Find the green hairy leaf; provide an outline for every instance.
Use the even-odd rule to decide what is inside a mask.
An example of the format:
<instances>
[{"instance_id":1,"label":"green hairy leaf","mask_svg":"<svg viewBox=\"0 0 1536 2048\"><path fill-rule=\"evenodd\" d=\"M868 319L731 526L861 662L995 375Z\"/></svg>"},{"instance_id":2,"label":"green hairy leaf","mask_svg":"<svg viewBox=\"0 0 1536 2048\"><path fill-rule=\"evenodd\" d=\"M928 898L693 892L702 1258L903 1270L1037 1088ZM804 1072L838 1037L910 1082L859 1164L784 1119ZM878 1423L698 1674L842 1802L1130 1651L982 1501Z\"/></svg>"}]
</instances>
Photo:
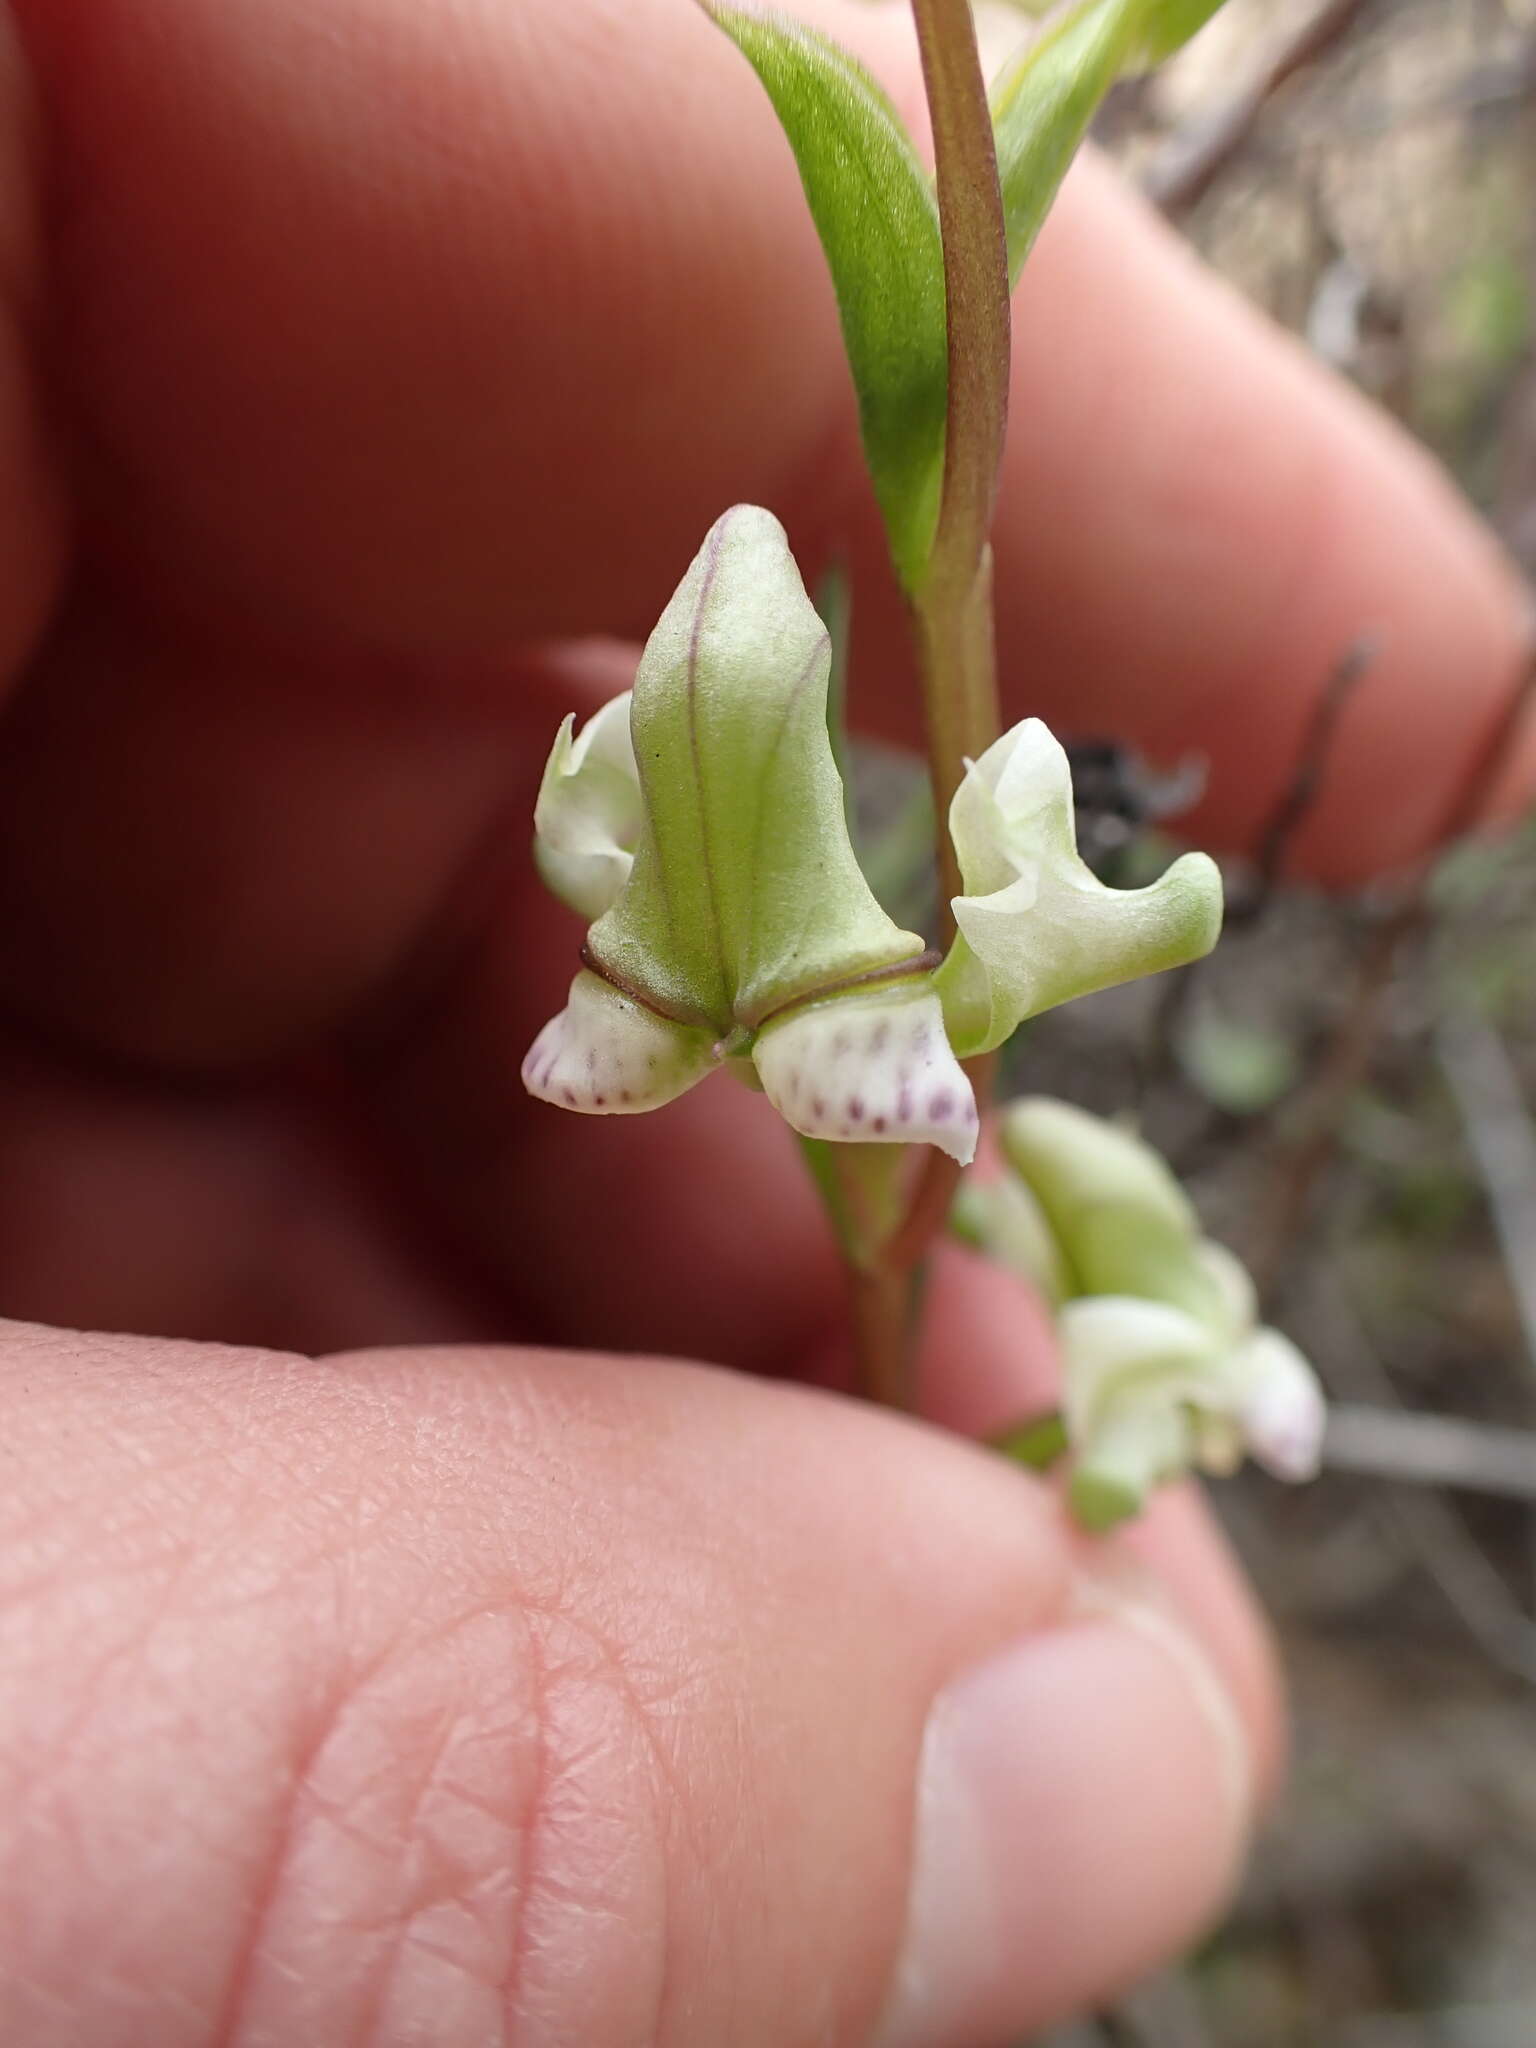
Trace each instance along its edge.
<instances>
[{"instance_id":1,"label":"green hairy leaf","mask_svg":"<svg viewBox=\"0 0 1536 2048\"><path fill-rule=\"evenodd\" d=\"M706 9L752 64L767 92L791 145L835 287L846 350L856 387L865 452L898 573L909 591L921 580L933 534L942 480L947 392L947 348L942 249L933 189L892 104L861 66L829 40L786 17L748 12L703 0Z\"/></svg>"},{"instance_id":2,"label":"green hairy leaf","mask_svg":"<svg viewBox=\"0 0 1536 2048\"><path fill-rule=\"evenodd\" d=\"M1015 282L1075 154L1103 97L1122 73L1144 68L1172 53L1214 13L1223 0L1083 0L1053 18L1000 75L990 95L1008 240L1010 283Z\"/></svg>"}]
</instances>

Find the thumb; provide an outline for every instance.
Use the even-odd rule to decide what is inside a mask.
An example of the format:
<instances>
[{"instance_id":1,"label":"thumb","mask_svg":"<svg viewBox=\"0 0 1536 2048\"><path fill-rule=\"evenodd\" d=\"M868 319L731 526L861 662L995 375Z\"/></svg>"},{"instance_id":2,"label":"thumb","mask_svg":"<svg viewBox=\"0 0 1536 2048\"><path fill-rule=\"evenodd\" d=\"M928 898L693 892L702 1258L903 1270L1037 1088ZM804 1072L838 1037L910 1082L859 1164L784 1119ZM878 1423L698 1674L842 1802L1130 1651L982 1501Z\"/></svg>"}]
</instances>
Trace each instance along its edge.
<instances>
[{"instance_id":1,"label":"thumb","mask_svg":"<svg viewBox=\"0 0 1536 2048\"><path fill-rule=\"evenodd\" d=\"M376 1353L318 1362L10 1327L5 1331L10 1486L0 1517L0 2036L13 2048L153 2041L163 2048L515 2043L534 2048L782 2048L795 2043L906 2048L1003 2042L1113 1987L1195 1933L1227 1893L1247 1830L1255 1745L1232 1686L1180 1618L1177 1559L1082 1561L1045 1490L951 1439L819 1394L676 1364L515 1351Z\"/></svg>"}]
</instances>

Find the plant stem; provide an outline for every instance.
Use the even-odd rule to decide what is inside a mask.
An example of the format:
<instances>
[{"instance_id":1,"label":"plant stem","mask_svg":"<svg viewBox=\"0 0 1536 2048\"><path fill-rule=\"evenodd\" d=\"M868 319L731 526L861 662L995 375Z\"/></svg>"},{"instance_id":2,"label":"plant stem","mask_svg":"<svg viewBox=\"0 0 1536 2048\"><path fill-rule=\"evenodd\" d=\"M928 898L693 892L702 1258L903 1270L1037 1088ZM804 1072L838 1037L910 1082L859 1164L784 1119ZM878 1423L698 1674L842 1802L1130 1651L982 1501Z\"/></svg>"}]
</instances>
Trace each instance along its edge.
<instances>
[{"instance_id":1,"label":"plant stem","mask_svg":"<svg viewBox=\"0 0 1536 2048\"><path fill-rule=\"evenodd\" d=\"M911 1267L884 1260L871 1267L850 1266L849 1275L855 1346L861 1392L870 1400L905 1412L914 1406L914 1339L917 1325L916 1298L918 1275Z\"/></svg>"},{"instance_id":2,"label":"plant stem","mask_svg":"<svg viewBox=\"0 0 1536 2048\"><path fill-rule=\"evenodd\" d=\"M969 0L912 0L934 140L936 187L942 234L948 334L948 385L945 466L939 515L927 578L965 591L973 585L988 544L1006 421L1011 342L1005 223L987 98Z\"/></svg>"},{"instance_id":3,"label":"plant stem","mask_svg":"<svg viewBox=\"0 0 1536 2048\"><path fill-rule=\"evenodd\" d=\"M998 726L989 539L1006 425L1011 344L1006 232L990 118L969 0L912 0L934 139L936 186L942 232L948 337L948 386L944 477L937 525L926 575L913 600L913 625L924 698L945 939L952 935L948 902L961 888L947 829L949 806L968 757L975 757L996 737Z\"/></svg>"},{"instance_id":4,"label":"plant stem","mask_svg":"<svg viewBox=\"0 0 1536 2048\"><path fill-rule=\"evenodd\" d=\"M913 601L912 622L924 700L935 823L935 850L939 879L941 943L947 945L955 936L950 900L961 892L962 883L948 825L949 808L964 773L966 760L978 757L997 736L999 725L992 618L991 551L986 547L968 584L952 585L935 577Z\"/></svg>"},{"instance_id":5,"label":"plant stem","mask_svg":"<svg viewBox=\"0 0 1536 2048\"><path fill-rule=\"evenodd\" d=\"M923 690L945 942L954 935L950 901L962 885L948 831L948 809L968 759L981 754L997 735L999 725L993 627L990 533L1006 424L1011 346L1006 234L990 118L969 0L912 0L933 132L946 291L948 375L945 465L939 513L929 563L910 605ZM856 1344L864 1392L887 1405L911 1406L917 1299L927 1250L946 1218L960 1169L937 1149L929 1151L912 1180L900 1214L867 1259L850 1263ZM970 1066L979 1107L985 1107L992 1061Z\"/></svg>"}]
</instances>

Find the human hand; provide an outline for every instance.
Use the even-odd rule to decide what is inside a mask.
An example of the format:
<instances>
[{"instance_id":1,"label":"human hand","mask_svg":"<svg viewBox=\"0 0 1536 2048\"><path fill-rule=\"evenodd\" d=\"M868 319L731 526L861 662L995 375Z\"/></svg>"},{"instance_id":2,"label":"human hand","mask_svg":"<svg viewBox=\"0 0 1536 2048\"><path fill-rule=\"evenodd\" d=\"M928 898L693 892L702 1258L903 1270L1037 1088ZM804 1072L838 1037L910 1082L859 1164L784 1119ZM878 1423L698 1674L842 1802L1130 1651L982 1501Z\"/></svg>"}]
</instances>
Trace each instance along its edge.
<instances>
[{"instance_id":1,"label":"human hand","mask_svg":"<svg viewBox=\"0 0 1536 2048\"><path fill-rule=\"evenodd\" d=\"M865 717L899 729L900 625L863 483L829 289L786 153L749 72L683 0L421 7L420 0L16 0L3 84L0 664L0 1275L9 1327L0 1528L0 2035L10 2048L667 2043L989 2044L1104 1994L1195 1932L1223 1900L1280 1745L1264 1638L1196 1504L1174 1496L1117 1544L1080 1544L1042 1488L944 1435L780 1383L837 1377L838 1275L776 1120L721 1082L652 1119L571 1128L521 1096L518 1057L568 978L573 929L539 894L526 853L533 790L556 717L613 689L622 654L555 638L642 634L713 516L741 497L784 515L807 563L836 543L855 555ZM1237 834L1285 782L1319 680L1363 625L1385 634L1301 846L1317 873L1352 876L1419 851L1513 687L1521 612L1507 573L1421 459L1260 328L1089 164L1074 179L1021 292L1013 440L998 536L1001 646L1014 715L1037 709L1212 757L1209 833ZM973 1431L1029 1405L1050 1366L1029 1301L956 1250L936 1272L923 1377L931 1417ZM903 22L851 5L822 14L918 107ZM605 1345L753 1368L754 1375L599 1355Z\"/></svg>"}]
</instances>

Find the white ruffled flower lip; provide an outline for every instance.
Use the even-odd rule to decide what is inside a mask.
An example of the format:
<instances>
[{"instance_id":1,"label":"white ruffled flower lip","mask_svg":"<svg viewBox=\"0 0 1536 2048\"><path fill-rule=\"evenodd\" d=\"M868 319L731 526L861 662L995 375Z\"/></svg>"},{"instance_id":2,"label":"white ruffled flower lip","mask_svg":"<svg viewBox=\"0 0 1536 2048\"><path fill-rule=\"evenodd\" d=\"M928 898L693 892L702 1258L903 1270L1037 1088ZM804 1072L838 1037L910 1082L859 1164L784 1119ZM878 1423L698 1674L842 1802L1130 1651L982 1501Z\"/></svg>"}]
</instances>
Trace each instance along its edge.
<instances>
[{"instance_id":1,"label":"white ruffled flower lip","mask_svg":"<svg viewBox=\"0 0 1536 2048\"><path fill-rule=\"evenodd\" d=\"M950 807L950 828L965 887L952 906L961 939L939 980L962 1054L992 1050L1029 1016L1085 993L1190 961L1210 950L1220 929L1222 899L1219 872L1204 854L1184 854L1157 881L1142 889L1118 890L1103 884L1077 853L1071 768L1063 748L1039 718L1020 722L971 763Z\"/></svg>"}]
</instances>

